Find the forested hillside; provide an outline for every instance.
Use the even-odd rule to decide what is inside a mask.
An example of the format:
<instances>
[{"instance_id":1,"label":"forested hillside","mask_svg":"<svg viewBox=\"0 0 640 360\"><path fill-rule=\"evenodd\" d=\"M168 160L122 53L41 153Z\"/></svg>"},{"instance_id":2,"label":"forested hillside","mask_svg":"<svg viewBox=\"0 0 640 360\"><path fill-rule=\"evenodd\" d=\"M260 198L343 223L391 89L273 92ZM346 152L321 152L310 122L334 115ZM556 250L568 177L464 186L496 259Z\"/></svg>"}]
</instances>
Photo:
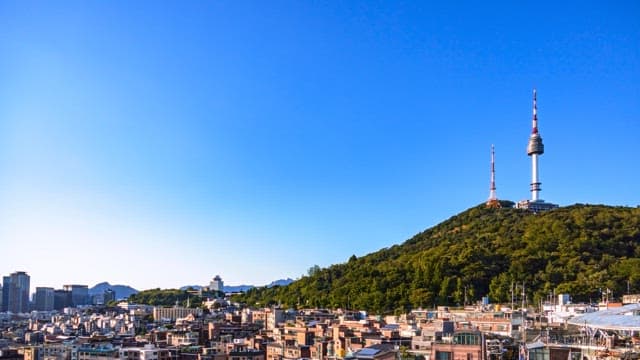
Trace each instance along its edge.
<instances>
[{"instance_id":1,"label":"forested hillside","mask_svg":"<svg viewBox=\"0 0 640 360\"><path fill-rule=\"evenodd\" d=\"M130 296L128 299L129 303L144 304L158 306L172 306L176 305L194 307L200 307L203 301L203 297L194 293L190 293L188 290L172 289L150 289L148 290L144 290ZM210 297L222 296L222 293L209 293Z\"/></svg>"},{"instance_id":2,"label":"forested hillside","mask_svg":"<svg viewBox=\"0 0 640 360\"><path fill-rule=\"evenodd\" d=\"M602 289L610 288L617 297L627 292L627 286L633 292L640 292L640 208L616 207L593 205L574 205L536 214L506 206L500 209L487 209L483 204L461 213L413 237L402 244L383 249L359 258L352 256L344 263L324 268L311 268L309 274L287 286L253 289L235 299L251 305L281 304L288 307L319 307L364 309L378 313L404 312L413 308L463 304L465 292L469 303L488 295L493 302L506 302L511 300L511 283L524 281L529 302L545 298L551 292L571 294L576 301L598 300Z\"/></svg>"}]
</instances>

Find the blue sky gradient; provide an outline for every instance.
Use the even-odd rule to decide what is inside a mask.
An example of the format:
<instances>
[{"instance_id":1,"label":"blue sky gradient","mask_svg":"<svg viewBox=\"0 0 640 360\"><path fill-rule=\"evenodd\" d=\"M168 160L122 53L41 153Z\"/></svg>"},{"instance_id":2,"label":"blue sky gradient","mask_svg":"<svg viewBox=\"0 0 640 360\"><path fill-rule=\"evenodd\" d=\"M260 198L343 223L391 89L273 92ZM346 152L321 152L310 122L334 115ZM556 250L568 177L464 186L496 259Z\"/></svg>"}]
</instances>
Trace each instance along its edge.
<instances>
[{"instance_id":1,"label":"blue sky gradient","mask_svg":"<svg viewBox=\"0 0 640 360\"><path fill-rule=\"evenodd\" d=\"M52 2L6 1L0 2L0 181L0 275L23 269L32 275L32 286L60 286L66 283L125 283L140 289L206 283L217 273L230 284L263 284L279 278L299 276L314 264L325 266L401 242L416 233L488 198L490 145L496 144L498 198L517 200L529 197L530 162L525 150L530 129L532 88L537 87L540 130L547 150L540 160L543 199L564 205L586 203L638 206L640 107L640 2L628 1L442 3L390 1L220 1Z\"/></svg>"}]
</instances>

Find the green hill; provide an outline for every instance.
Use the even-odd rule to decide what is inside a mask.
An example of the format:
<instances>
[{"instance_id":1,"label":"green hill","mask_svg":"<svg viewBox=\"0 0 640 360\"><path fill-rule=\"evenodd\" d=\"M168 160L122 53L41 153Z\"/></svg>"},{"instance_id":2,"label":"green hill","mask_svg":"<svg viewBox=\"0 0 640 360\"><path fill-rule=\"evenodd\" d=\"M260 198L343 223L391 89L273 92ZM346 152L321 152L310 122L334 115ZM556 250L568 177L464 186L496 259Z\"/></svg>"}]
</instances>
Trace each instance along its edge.
<instances>
[{"instance_id":1,"label":"green hill","mask_svg":"<svg viewBox=\"0 0 640 360\"><path fill-rule=\"evenodd\" d=\"M158 306L172 306L177 305L194 308L202 306L203 296L199 295L197 291L189 291L193 289L158 289L160 288L141 291L132 295L127 299L130 303L151 305ZM214 297L223 296L224 294L220 292L216 293L205 293L203 297Z\"/></svg>"},{"instance_id":2,"label":"green hill","mask_svg":"<svg viewBox=\"0 0 640 360\"><path fill-rule=\"evenodd\" d=\"M309 274L287 286L281 287L253 289L235 299L253 305L281 304L288 307L317 307L365 309L377 313L404 312L413 308L463 304L465 292L469 303L488 295L492 302L509 302L512 282L525 283L528 301L537 303L553 292L571 294L576 302L600 299L602 289L610 288L616 297L626 293L628 285L632 292L640 292L640 208L618 207L595 205L574 205L536 214L508 207L513 204L505 201L502 209L487 209L483 204L467 210L417 235L401 244L386 248L359 258L352 256L347 262L325 268L311 267Z\"/></svg>"}]
</instances>

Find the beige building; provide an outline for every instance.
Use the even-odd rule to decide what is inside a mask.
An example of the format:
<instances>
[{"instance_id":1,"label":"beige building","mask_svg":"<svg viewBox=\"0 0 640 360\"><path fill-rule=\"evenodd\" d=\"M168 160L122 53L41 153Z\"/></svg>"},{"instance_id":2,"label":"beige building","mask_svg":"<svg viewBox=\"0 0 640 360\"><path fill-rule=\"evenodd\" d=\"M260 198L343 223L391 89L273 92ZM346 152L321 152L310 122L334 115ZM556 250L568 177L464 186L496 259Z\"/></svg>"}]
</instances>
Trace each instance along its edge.
<instances>
[{"instance_id":1,"label":"beige building","mask_svg":"<svg viewBox=\"0 0 640 360\"><path fill-rule=\"evenodd\" d=\"M278 308L274 308L272 309L267 309L265 310L266 320L266 329L268 330L272 330L276 328L277 328L280 323L284 322L285 317L284 315L284 311Z\"/></svg>"},{"instance_id":2,"label":"beige building","mask_svg":"<svg viewBox=\"0 0 640 360\"><path fill-rule=\"evenodd\" d=\"M171 354L169 350L165 348L165 349L158 348L152 344L148 344L143 347L129 347L120 349L119 354L121 360L171 360Z\"/></svg>"},{"instance_id":3,"label":"beige building","mask_svg":"<svg viewBox=\"0 0 640 360\"><path fill-rule=\"evenodd\" d=\"M183 307L176 306L172 307L153 307L153 317L155 322L162 321L174 322L178 319L187 317L188 315L192 315L198 317L202 316L202 309L196 308L189 308Z\"/></svg>"},{"instance_id":4,"label":"beige building","mask_svg":"<svg viewBox=\"0 0 640 360\"><path fill-rule=\"evenodd\" d=\"M197 345L199 342L199 335L197 332L189 331L171 331L167 333L167 344L170 346L182 346Z\"/></svg>"},{"instance_id":5,"label":"beige building","mask_svg":"<svg viewBox=\"0 0 640 360\"><path fill-rule=\"evenodd\" d=\"M267 344L266 349L266 360L276 360L281 359L284 357L283 348L281 344L277 343L273 342L275 343L271 343Z\"/></svg>"},{"instance_id":6,"label":"beige building","mask_svg":"<svg viewBox=\"0 0 640 360\"><path fill-rule=\"evenodd\" d=\"M41 345L28 347L24 348L24 360L78 360L78 345L70 343L46 343Z\"/></svg>"},{"instance_id":7,"label":"beige building","mask_svg":"<svg viewBox=\"0 0 640 360\"><path fill-rule=\"evenodd\" d=\"M497 317L493 314L489 313L489 314L478 315L468 318L469 323L472 329L479 330L485 333L488 333L505 336L512 336L512 322L510 318L504 317Z\"/></svg>"}]
</instances>

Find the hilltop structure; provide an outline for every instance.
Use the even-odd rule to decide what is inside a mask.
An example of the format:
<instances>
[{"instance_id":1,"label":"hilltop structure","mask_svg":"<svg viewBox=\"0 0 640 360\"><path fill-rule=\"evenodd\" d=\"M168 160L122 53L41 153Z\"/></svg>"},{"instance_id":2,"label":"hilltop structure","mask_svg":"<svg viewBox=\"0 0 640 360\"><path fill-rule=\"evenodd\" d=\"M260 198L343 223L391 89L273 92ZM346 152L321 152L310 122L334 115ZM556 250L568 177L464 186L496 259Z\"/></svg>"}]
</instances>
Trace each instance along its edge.
<instances>
[{"instance_id":1,"label":"hilltop structure","mask_svg":"<svg viewBox=\"0 0 640 360\"><path fill-rule=\"evenodd\" d=\"M224 292L224 283L222 279L219 275L216 275L210 282L209 286L209 290L212 291L217 291Z\"/></svg>"},{"instance_id":2,"label":"hilltop structure","mask_svg":"<svg viewBox=\"0 0 640 360\"><path fill-rule=\"evenodd\" d=\"M500 203L497 198L496 192L495 177L495 155L494 146L492 143L491 150L491 171L490 190L489 197L486 204L487 208L497 208L501 207Z\"/></svg>"},{"instance_id":3,"label":"hilltop structure","mask_svg":"<svg viewBox=\"0 0 640 360\"><path fill-rule=\"evenodd\" d=\"M518 202L516 207L518 208L530 210L535 212L558 208L557 204L548 203L541 199L540 200L541 183L539 179L538 162L538 157L544 153L544 147L541 136L538 131L537 106L537 97L536 88L533 91L533 105L532 128L532 132L529 138L527 149L527 155L531 157L532 163L531 200L523 200Z\"/></svg>"}]
</instances>

